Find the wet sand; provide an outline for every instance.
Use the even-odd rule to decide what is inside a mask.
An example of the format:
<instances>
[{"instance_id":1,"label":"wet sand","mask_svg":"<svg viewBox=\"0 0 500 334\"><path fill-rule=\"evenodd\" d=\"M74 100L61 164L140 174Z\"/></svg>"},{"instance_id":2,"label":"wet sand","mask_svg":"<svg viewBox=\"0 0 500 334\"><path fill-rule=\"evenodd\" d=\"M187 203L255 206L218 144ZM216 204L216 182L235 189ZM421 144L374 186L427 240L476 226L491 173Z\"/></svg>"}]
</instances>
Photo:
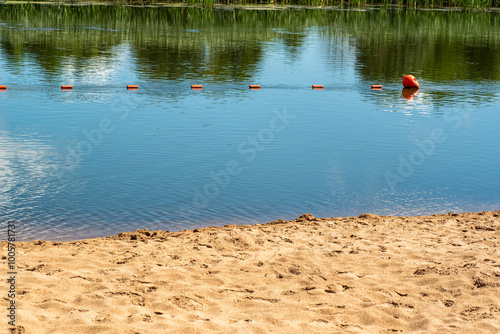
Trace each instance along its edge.
<instances>
[{"instance_id":1,"label":"wet sand","mask_svg":"<svg viewBox=\"0 0 500 334\"><path fill-rule=\"evenodd\" d=\"M288 333L500 333L500 215L500 211L409 217L392 217L367 214L346 218L316 218L307 214L293 221L277 221L260 225L213 227L171 233L160 231L139 230L110 237L69 242L34 241L17 243L16 309L16 333ZM10 333L7 323L7 282L1 287L2 333ZM7 242L2 242L2 276L7 278Z\"/></svg>"}]
</instances>

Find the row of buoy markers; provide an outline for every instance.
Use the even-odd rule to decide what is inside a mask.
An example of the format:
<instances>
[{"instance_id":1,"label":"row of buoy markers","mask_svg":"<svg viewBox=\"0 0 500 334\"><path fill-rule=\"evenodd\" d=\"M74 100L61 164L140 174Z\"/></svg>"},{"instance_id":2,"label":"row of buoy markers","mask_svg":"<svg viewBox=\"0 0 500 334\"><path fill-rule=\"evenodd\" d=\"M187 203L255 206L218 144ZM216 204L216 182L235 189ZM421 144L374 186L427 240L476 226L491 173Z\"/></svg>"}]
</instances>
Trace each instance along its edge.
<instances>
[{"instance_id":1,"label":"row of buoy markers","mask_svg":"<svg viewBox=\"0 0 500 334\"><path fill-rule=\"evenodd\" d=\"M401 75L402 83L405 88L414 88L418 89L420 88L419 84L417 80L414 76L410 75ZM194 84L190 86L192 90L202 90L203 86L200 84ZM382 90L382 85L376 84L370 86L372 90ZM72 90L74 86L70 85L61 85L61 90ZM138 90L140 86L136 85L127 85L127 90ZM250 84L249 89L254 90L258 90L262 87L260 85ZM322 85L312 85L312 89L315 90L319 89L323 89L325 87ZM0 85L0 90L4 91L8 89L6 85Z\"/></svg>"},{"instance_id":2,"label":"row of buoy markers","mask_svg":"<svg viewBox=\"0 0 500 334\"><path fill-rule=\"evenodd\" d=\"M61 85L61 90L65 91L69 91L73 90L73 85ZM138 90L140 86L136 85L127 85L127 90ZM261 89L261 85L249 85L249 89L252 90L259 90ZM203 86L201 85L191 85L191 89L194 90L202 90ZM321 90L325 87L322 85L312 85L312 89L315 90ZM371 88L375 90L380 90L382 89L382 85L371 85ZM5 85L0 85L0 90L4 90L3 91L7 90L7 86Z\"/></svg>"},{"instance_id":3,"label":"row of buoy markers","mask_svg":"<svg viewBox=\"0 0 500 334\"><path fill-rule=\"evenodd\" d=\"M402 75L403 84L404 88L402 93L402 97L408 100L412 100L418 93L420 87L418 81L414 76L410 75ZM73 91L73 86L71 85L61 85L61 91ZM127 85L127 90L138 90L140 86L136 85ZM261 86L259 85L252 85L248 85L250 90L260 90ZM191 85L191 90L202 90L203 86L201 85ZM322 85L312 85L312 90L321 90L325 87ZM382 85L371 85L371 90L382 90ZM0 91L7 91L7 86L5 85L0 85Z\"/></svg>"}]
</instances>

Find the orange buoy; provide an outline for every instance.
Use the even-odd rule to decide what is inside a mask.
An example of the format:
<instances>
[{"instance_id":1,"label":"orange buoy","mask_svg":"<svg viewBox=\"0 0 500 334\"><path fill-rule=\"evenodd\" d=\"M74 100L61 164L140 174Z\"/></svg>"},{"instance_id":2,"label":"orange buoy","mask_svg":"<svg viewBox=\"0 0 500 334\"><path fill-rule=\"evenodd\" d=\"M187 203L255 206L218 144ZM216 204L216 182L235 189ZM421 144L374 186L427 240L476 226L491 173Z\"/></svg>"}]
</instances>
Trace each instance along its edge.
<instances>
[{"instance_id":1,"label":"orange buoy","mask_svg":"<svg viewBox=\"0 0 500 334\"><path fill-rule=\"evenodd\" d=\"M0 90L7 90L7 86L5 85L0 85Z\"/></svg>"},{"instance_id":2,"label":"orange buoy","mask_svg":"<svg viewBox=\"0 0 500 334\"><path fill-rule=\"evenodd\" d=\"M312 85L312 89L323 89L323 85Z\"/></svg>"},{"instance_id":3,"label":"orange buoy","mask_svg":"<svg viewBox=\"0 0 500 334\"><path fill-rule=\"evenodd\" d=\"M261 88L261 86L259 85L249 85L249 89L256 89L257 90Z\"/></svg>"},{"instance_id":4,"label":"orange buoy","mask_svg":"<svg viewBox=\"0 0 500 334\"><path fill-rule=\"evenodd\" d=\"M416 78L412 75L402 75L401 78L403 79L402 83L405 88L418 88L420 87L418 82Z\"/></svg>"},{"instance_id":5,"label":"orange buoy","mask_svg":"<svg viewBox=\"0 0 500 334\"><path fill-rule=\"evenodd\" d=\"M127 85L127 90L138 90L139 86L137 85Z\"/></svg>"},{"instance_id":6,"label":"orange buoy","mask_svg":"<svg viewBox=\"0 0 500 334\"><path fill-rule=\"evenodd\" d=\"M61 90L72 90L73 88L73 86L71 85L61 85Z\"/></svg>"},{"instance_id":7,"label":"orange buoy","mask_svg":"<svg viewBox=\"0 0 500 334\"><path fill-rule=\"evenodd\" d=\"M191 89L197 90L201 90L202 89L202 85L191 85Z\"/></svg>"},{"instance_id":8,"label":"orange buoy","mask_svg":"<svg viewBox=\"0 0 500 334\"><path fill-rule=\"evenodd\" d=\"M371 85L371 89L374 90L382 90L382 85Z\"/></svg>"},{"instance_id":9,"label":"orange buoy","mask_svg":"<svg viewBox=\"0 0 500 334\"><path fill-rule=\"evenodd\" d=\"M413 87L411 88L403 88L402 92L401 97L410 101L411 100L413 100L418 93L419 92L419 88Z\"/></svg>"}]
</instances>

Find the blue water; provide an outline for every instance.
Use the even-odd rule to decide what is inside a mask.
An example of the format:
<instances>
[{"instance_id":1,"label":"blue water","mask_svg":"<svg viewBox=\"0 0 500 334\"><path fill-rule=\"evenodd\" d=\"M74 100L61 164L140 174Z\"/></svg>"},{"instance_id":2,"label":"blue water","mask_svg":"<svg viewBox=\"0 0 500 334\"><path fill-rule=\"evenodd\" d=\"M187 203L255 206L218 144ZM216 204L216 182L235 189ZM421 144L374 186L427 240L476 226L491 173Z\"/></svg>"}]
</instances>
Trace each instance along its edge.
<instances>
[{"instance_id":1,"label":"blue water","mask_svg":"<svg viewBox=\"0 0 500 334\"><path fill-rule=\"evenodd\" d=\"M448 84L425 79L425 74L419 75L422 87L413 100L402 99L401 73L394 73L394 78L383 82L370 80L360 73L359 53L354 40L347 36L334 40L324 35L321 29L312 27L304 31L305 41L291 58L288 46L278 39L263 42L260 64L247 82L187 76L177 80L150 78L148 71L141 68L130 42L125 41L113 50L84 64L68 61L63 70L51 75L29 54L12 63L0 47L0 84L8 84L8 90L0 93L0 203L2 220L18 220L18 239L23 240L42 239L69 240L108 235L140 228L174 230L212 225L245 224L295 218L306 212L319 216L350 216L368 212L387 215L418 215L439 213L493 210L500 208L500 92L500 82L492 80L454 80ZM60 90L60 84L74 84L74 90L70 92ZM190 84L204 84L202 91L191 91ZM127 91L126 84L139 84L139 91ZM383 84L383 91L370 90L370 84ZM261 84L261 90L248 90L248 84ZM311 90L311 84L324 84L324 90Z\"/></svg>"}]
</instances>

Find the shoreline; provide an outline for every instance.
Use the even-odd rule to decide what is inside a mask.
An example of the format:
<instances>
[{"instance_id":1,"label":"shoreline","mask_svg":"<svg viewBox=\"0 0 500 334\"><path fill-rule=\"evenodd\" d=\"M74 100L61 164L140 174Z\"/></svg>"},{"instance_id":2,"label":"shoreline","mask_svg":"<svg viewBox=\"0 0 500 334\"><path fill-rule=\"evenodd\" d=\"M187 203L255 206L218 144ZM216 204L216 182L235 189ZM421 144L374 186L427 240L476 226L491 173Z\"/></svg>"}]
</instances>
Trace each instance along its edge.
<instances>
[{"instance_id":1,"label":"shoreline","mask_svg":"<svg viewBox=\"0 0 500 334\"><path fill-rule=\"evenodd\" d=\"M500 283L500 210L485 212L404 217L363 214L357 217L335 218L316 218L308 213L292 221L281 220L255 225L230 225L173 232L138 230L107 237L67 242L36 241L15 243L16 289L15 333L160 333L235 333L241 331L256 333L325 333L382 333L416 331L431 333L497 333L500 329L500 301L496 297ZM2 267L7 268L7 242L2 242ZM3 297L0 305L5 311L10 300ZM6 296L7 283L1 292Z\"/></svg>"},{"instance_id":2,"label":"shoreline","mask_svg":"<svg viewBox=\"0 0 500 334\"><path fill-rule=\"evenodd\" d=\"M141 235L146 232L161 234L162 236L171 235L179 233L187 233L195 231L200 231L204 229L217 229L245 227L259 227L276 224L277 222L284 223L293 223L301 217L289 220L280 218L274 221L265 221L254 219L252 223L245 222L241 223L229 222L226 224L214 225L207 222L206 223L193 221L183 226L177 225L172 229L150 229L146 228L142 229L129 230L118 232L99 232L77 231L72 235L68 232L64 233L62 237L60 234L50 234L50 236L40 237L19 238L19 234L16 238L16 242L21 243L39 243L43 242L52 243L67 243L88 241L93 240L121 239L127 236ZM500 210L484 211L460 212L453 212L433 214L399 215L386 215L367 213L363 213L357 216L349 216L327 217L321 218L315 217L316 220L354 220L364 216L379 217L376 219L417 219L425 217L429 218L450 215L466 215L495 214L500 211ZM6 242L8 235L6 234L4 238L0 238L0 245ZM17 226L20 224L16 221L11 221ZM311 213L307 213L301 216L308 215L314 217ZM23 233L16 231L21 235Z\"/></svg>"}]
</instances>

